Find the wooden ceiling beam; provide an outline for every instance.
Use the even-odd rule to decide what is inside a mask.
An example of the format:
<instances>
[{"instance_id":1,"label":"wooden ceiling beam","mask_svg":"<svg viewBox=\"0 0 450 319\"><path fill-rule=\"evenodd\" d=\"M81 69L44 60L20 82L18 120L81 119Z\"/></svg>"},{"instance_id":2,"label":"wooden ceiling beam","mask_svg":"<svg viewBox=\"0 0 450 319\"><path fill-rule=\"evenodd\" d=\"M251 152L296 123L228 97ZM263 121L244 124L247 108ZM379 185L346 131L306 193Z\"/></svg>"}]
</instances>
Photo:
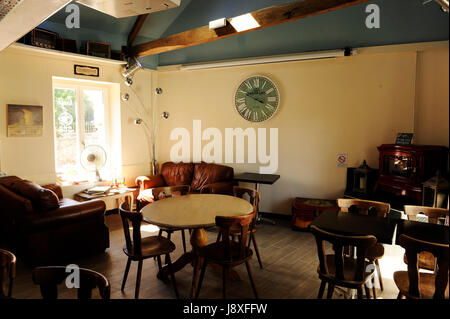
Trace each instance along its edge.
<instances>
[{"instance_id":1,"label":"wooden ceiling beam","mask_svg":"<svg viewBox=\"0 0 450 319\"><path fill-rule=\"evenodd\" d=\"M251 13L254 19L258 22L259 26L255 27L239 32L231 25L228 18L226 26L213 30L209 29L209 25L183 32L160 39L137 45L132 48L131 53L135 56L148 56L188 47L213 41L240 34L269 27L288 22L320 14L363 3L370 0L304 0L284 5L271 7L252 12Z\"/></svg>"},{"instance_id":2,"label":"wooden ceiling beam","mask_svg":"<svg viewBox=\"0 0 450 319\"><path fill-rule=\"evenodd\" d=\"M148 14L144 14L138 16L129 34L127 43L128 47L131 47L139 32L142 27L148 16Z\"/></svg>"}]
</instances>

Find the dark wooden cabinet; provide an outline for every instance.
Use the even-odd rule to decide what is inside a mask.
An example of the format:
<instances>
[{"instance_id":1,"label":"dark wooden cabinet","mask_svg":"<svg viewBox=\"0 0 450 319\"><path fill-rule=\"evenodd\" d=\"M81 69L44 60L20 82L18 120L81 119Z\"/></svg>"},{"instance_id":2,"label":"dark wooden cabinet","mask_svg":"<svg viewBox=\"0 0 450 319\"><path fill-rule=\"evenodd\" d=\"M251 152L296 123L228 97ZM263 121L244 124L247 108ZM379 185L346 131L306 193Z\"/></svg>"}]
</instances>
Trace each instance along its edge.
<instances>
[{"instance_id":1,"label":"dark wooden cabinet","mask_svg":"<svg viewBox=\"0 0 450 319\"><path fill-rule=\"evenodd\" d=\"M378 147L379 153L379 177L376 183L374 191L384 191L399 196L412 197L419 206L422 202L422 183L436 174L439 169L443 174L447 174L448 160L448 148L441 146L384 144Z\"/></svg>"}]
</instances>

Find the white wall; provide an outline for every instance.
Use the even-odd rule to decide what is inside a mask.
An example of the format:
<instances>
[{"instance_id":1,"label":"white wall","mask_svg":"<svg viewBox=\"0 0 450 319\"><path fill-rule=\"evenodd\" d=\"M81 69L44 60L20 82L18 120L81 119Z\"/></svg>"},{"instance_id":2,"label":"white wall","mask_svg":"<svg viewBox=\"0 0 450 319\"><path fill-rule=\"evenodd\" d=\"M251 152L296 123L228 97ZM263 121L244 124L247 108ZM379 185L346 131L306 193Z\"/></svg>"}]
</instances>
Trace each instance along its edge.
<instances>
[{"instance_id":1,"label":"white wall","mask_svg":"<svg viewBox=\"0 0 450 319\"><path fill-rule=\"evenodd\" d=\"M34 50L30 51L22 48L10 47L0 53L0 161L1 165L0 170L29 179L41 184L55 182L54 146L52 84L52 76L116 83L120 83L120 89L116 88L112 93L115 98L112 103L121 103L116 109L120 112L120 123L112 128L115 132L120 131L120 135L115 134L115 138L121 138L122 150L122 175L127 177L127 184L133 184L136 176L150 173L148 143L142 127L134 125L133 120L138 116L130 110L130 106L140 107L136 95L124 83L120 72L121 66L117 64L105 63L99 60L87 61L81 58L50 55ZM6 108L7 104L43 105L44 117L44 131L42 137L6 137ZM135 76L133 87L148 110L150 110L152 99L149 89L152 85L152 71L139 71ZM100 68L100 77L96 78L74 75L74 64L95 66ZM129 102L122 102L119 94L129 92L131 97Z\"/></svg>"},{"instance_id":2,"label":"white wall","mask_svg":"<svg viewBox=\"0 0 450 319\"><path fill-rule=\"evenodd\" d=\"M425 144L449 146L449 49L429 50L418 53L416 89L415 127L416 135L416 143L421 144Z\"/></svg>"},{"instance_id":3,"label":"white wall","mask_svg":"<svg viewBox=\"0 0 450 319\"><path fill-rule=\"evenodd\" d=\"M350 167L359 166L365 158L370 167L378 168L378 146L385 143L394 143L398 132L412 132L414 127L415 84L416 76L416 51L396 53L364 54L332 60L308 61L192 71L160 71L158 81L164 92L158 103L159 112L169 111L170 119L160 121L158 140L159 159L160 163L170 160L170 151L175 142L170 140L170 133L174 128L181 127L188 129L192 135L192 120L197 119L202 120L202 128L213 127L219 128L224 136L224 128L279 128L279 162L278 173L282 176L273 186L262 186L262 197L261 210L285 214L290 214L290 207L293 197L336 198L343 195L346 182L346 168L336 166L336 154L347 153ZM243 79L254 74L266 75L277 83L281 94L281 105L275 116L267 122L256 124L245 121L235 111L233 97L236 88ZM233 164L236 173L245 172L258 172L260 164Z\"/></svg>"},{"instance_id":4,"label":"white wall","mask_svg":"<svg viewBox=\"0 0 450 319\"><path fill-rule=\"evenodd\" d=\"M147 108L156 104L159 129L157 143L158 163L170 160L170 149L176 143L169 138L172 128L185 127L192 133L192 120L201 119L203 128L218 127L223 134L226 127L279 128L279 160L278 173L282 178L272 186L262 186L262 211L290 214L291 199L296 196L323 198L335 198L342 195L345 187L346 169L336 166L336 153L348 153L350 166L358 166L365 158L371 167L378 167L378 153L376 147L381 144L394 142L397 133L415 131L416 141L420 143L448 145L448 42L445 49L437 50L420 50L407 44L403 50L381 48L360 50L368 53L334 60L310 61L193 71L141 71L136 74L134 88ZM142 127L132 124L136 116L129 106L139 108L140 104L134 92L123 84L119 65L101 63L38 53L12 47L0 53L0 170L32 180L42 184L55 181L53 121L52 76L87 79L73 74L73 63L100 67L100 81L120 84L120 89L113 93L117 97L126 92L130 93L132 99L125 103L120 100L120 124L123 172L128 184L133 184L136 176L150 174L148 143ZM273 119L261 124L252 124L242 119L234 109L233 96L236 87L244 78L256 74L269 75L277 84L281 93L281 107ZM6 138L6 104L21 104L40 105L44 106L44 136L35 138ZM237 174L246 171L258 172L258 164L232 164ZM164 111L170 112L169 120L162 120L160 114ZM155 96L155 87L163 88L163 94Z\"/></svg>"}]
</instances>

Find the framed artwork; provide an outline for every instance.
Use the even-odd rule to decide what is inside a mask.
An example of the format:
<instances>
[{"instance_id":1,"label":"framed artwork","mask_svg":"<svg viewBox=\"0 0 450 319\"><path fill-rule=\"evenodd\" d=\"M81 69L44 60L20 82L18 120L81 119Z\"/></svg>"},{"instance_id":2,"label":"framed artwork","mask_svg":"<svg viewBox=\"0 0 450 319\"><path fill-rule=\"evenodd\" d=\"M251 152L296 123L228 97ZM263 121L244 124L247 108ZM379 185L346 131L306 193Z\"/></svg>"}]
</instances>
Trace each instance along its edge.
<instances>
[{"instance_id":1,"label":"framed artwork","mask_svg":"<svg viewBox=\"0 0 450 319\"><path fill-rule=\"evenodd\" d=\"M7 107L7 137L38 137L43 136L43 107L41 106L22 105L8 104Z\"/></svg>"}]
</instances>

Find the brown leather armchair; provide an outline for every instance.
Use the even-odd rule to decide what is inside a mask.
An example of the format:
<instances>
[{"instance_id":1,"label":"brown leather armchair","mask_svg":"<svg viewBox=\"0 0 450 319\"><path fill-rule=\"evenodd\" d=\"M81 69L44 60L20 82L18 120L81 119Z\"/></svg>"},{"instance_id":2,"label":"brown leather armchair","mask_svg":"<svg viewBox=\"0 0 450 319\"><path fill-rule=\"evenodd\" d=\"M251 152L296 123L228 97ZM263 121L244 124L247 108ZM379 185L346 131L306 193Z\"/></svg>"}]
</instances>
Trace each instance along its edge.
<instances>
[{"instance_id":1,"label":"brown leather armchair","mask_svg":"<svg viewBox=\"0 0 450 319\"><path fill-rule=\"evenodd\" d=\"M138 211L142 208L153 201L151 188L166 186L191 185L191 193L211 193L233 195L233 186L238 185L234 180L234 171L232 167L210 163L179 163L167 162L162 165L160 174L149 176L141 176L136 179L136 183L140 190L136 201Z\"/></svg>"},{"instance_id":2,"label":"brown leather armchair","mask_svg":"<svg viewBox=\"0 0 450 319\"><path fill-rule=\"evenodd\" d=\"M32 265L40 265L58 262L69 262L75 258L102 252L109 247L109 231L104 222L105 202L98 200L79 202L63 197L61 188L55 184L42 187L34 183L14 176L0 178L0 239L11 246L14 251L28 263Z\"/></svg>"}]
</instances>

